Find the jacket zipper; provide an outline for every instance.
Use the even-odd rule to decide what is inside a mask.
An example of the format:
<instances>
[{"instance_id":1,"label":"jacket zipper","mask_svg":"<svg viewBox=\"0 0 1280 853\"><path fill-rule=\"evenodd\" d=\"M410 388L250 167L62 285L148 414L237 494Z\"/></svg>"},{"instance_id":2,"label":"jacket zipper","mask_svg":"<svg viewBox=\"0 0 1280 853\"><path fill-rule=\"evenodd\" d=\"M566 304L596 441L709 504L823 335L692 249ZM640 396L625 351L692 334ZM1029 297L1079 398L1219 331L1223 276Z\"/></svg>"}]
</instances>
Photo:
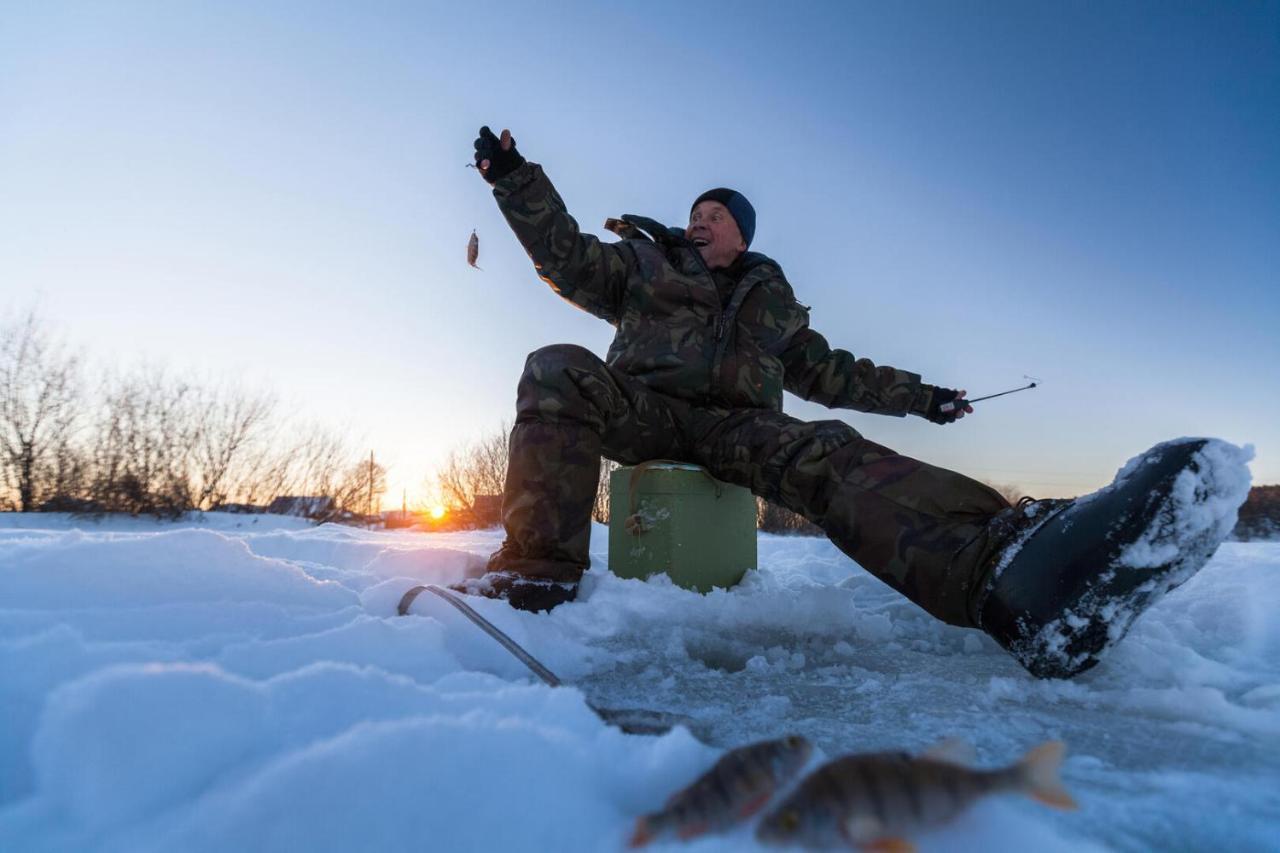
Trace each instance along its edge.
<instances>
[{"instance_id":1,"label":"jacket zipper","mask_svg":"<svg viewBox=\"0 0 1280 853\"><path fill-rule=\"evenodd\" d=\"M728 320L728 315L723 304L714 319L713 333L714 341L718 343L723 337L727 330ZM716 286L714 277L702 256L695 248L692 252L706 277L710 282L718 302L720 300L719 291Z\"/></svg>"}]
</instances>

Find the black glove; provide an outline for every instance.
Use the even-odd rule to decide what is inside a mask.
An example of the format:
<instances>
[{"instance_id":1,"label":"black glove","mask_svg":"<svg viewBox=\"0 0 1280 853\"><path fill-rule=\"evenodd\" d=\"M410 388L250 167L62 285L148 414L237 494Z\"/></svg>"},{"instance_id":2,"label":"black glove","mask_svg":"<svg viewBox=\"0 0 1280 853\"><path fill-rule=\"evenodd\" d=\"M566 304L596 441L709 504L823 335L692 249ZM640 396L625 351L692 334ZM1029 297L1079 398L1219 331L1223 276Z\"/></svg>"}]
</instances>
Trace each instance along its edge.
<instances>
[{"instance_id":1,"label":"black glove","mask_svg":"<svg viewBox=\"0 0 1280 853\"><path fill-rule=\"evenodd\" d=\"M475 141L475 164L484 179L491 184L506 176L526 162L516 149L515 140L508 131L502 132L509 144L505 151L499 138L486 125L480 129L478 137ZM488 167L483 169L481 163L488 160Z\"/></svg>"},{"instance_id":2,"label":"black glove","mask_svg":"<svg viewBox=\"0 0 1280 853\"><path fill-rule=\"evenodd\" d=\"M963 398L959 396L962 392L951 389L934 386L928 411L925 416L927 420L939 424L948 424L953 422L964 412L972 413L972 409ZM947 404L951 404L948 411L943 408Z\"/></svg>"}]
</instances>

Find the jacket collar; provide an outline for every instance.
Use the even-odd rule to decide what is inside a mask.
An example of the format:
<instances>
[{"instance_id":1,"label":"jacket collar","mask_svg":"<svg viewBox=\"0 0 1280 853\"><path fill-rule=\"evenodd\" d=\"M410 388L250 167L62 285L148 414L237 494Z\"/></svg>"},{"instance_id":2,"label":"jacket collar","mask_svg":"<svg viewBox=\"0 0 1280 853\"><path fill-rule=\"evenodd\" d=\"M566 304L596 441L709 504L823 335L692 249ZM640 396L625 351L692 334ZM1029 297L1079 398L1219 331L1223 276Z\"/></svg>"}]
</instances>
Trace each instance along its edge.
<instances>
[{"instance_id":1,"label":"jacket collar","mask_svg":"<svg viewBox=\"0 0 1280 853\"><path fill-rule=\"evenodd\" d=\"M631 214L627 214L618 219L610 219L606 221L606 227L624 239L646 238L662 247L666 253L678 249L688 249L696 251L696 247L685 235L684 229L678 227L666 226L651 218ZM746 251L740 261L740 271L744 276L754 268L765 263L776 265L770 258L762 253Z\"/></svg>"}]
</instances>

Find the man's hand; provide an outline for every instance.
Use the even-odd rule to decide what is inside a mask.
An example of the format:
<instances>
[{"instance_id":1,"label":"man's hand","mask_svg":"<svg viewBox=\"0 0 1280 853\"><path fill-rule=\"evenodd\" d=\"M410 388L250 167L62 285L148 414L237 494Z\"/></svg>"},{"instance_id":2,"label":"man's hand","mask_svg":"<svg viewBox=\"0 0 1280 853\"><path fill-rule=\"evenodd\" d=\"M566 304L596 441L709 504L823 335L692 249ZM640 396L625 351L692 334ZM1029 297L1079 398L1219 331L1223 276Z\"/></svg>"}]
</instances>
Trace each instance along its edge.
<instances>
[{"instance_id":1,"label":"man's hand","mask_svg":"<svg viewBox=\"0 0 1280 853\"><path fill-rule=\"evenodd\" d=\"M933 391L929 409L926 417L929 421L940 424L948 424L963 417L967 413L972 413L972 408L965 399L966 391L935 387Z\"/></svg>"},{"instance_id":2,"label":"man's hand","mask_svg":"<svg viewBox=\"0 0 1280 853\"><path fill-rule=\"evenodd\" d=\"M480 129L478 137L475 141L475 164L484 179L492 184L509 174L525 162L524 158L517 152L514 139L509 130L505 129L501 132L501 137L495 136L487 125Z\"/></svg>"}]
</instances>

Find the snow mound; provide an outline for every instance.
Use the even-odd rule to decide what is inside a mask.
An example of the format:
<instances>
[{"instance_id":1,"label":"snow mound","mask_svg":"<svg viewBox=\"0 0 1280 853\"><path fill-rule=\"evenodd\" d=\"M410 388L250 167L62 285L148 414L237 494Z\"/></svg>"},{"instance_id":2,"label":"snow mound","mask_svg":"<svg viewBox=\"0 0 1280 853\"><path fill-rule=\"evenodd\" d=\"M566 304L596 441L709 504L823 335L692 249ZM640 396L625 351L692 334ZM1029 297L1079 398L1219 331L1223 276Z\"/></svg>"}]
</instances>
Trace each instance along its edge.
<instances>
[{"instance_id":1,"label":"snow mound","mask_svg":"<svg viewBox=\"0 0 1280 853\"><path fill-rule=\"evenodd\" d=\"M0 570L0 601L21 602L24 609L43 610L73 609L79 607L131 607L189 603L253 601L323 609L354 605L358 600L352 591L336 583L317 580L288 562L255 557L244 541L222 533L199 530L179 530L142 535L73 533L45 542L12 545Z\"/></svg>"},{"instance_id":2,"label":"snow mound","mask_svg":"<svg viewBox=\"0 0 1280 853\"><path fill-rule=\"evenodd\" d=\"M417 535L312 527L170 527L76 530L35 517L26 529L6 518L0 548L0 849L29 851L290 849L605 850L622 848L637 815L654 810L734 745L795 732L816 743L815 762L854 750L921 750L951 735L974 742L981 767L1003 766L1040 741L1058 737L1071 746L1063 777L1083 808L1063 815L1016 796L986 800L954 823L916 839L923 850L1274 848L1280 774L1280 695L1280 543L1229 543L1194 577L1151 609L1104 662L1076 682L1035 682L985 635L937 623L821 540L761 536L760 568L735 588L698 596L659 577L646 582L616 578L603 567L606 529L593 527L594 567L578 601L537 616L481 599L474 606L573 686L550 689L442 600L421 595L407 618L394 615L405 589L461 573L498 545L501 533ZM693 724L661 736L629 736L604 723L590 707L654 709L687 716ZM758 849L749 824L733 832L667 847L695 852Z\"/></svg>"}]
</instances>

